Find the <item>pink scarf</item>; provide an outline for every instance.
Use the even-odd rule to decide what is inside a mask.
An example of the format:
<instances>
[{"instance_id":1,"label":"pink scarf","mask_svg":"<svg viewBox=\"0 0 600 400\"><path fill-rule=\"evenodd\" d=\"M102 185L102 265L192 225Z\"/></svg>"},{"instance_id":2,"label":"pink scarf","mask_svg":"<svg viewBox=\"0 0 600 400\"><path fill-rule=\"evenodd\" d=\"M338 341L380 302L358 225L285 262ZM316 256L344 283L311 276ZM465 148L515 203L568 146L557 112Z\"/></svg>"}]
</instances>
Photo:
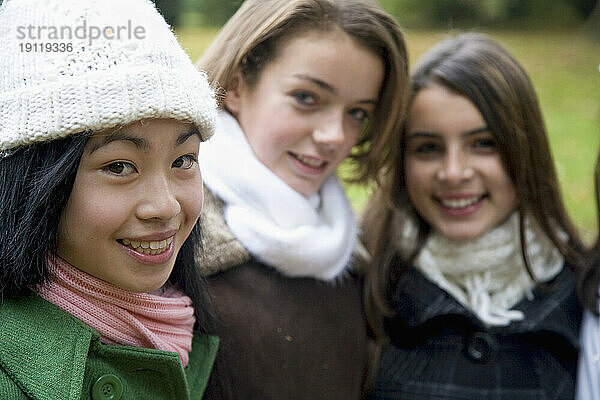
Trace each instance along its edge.
<instances>
[{"instance_id":1,"label":"pink scarf","mask_svg":"<svg viewBox=\"0 0 600 400\"><path fill-rule=\"evenodd\" d=\"M129 292L77 269L57 256L54 261L48 256L49 281L35 289L41 297L81 320L100 333L102 343L157 349L177 352L181 358L182 366L186 366L189 360L188 352L191 351L193 331L195 320L191 299L175 288L171 287L161 296L145 293Z\"/></svg>"}]
</instances>

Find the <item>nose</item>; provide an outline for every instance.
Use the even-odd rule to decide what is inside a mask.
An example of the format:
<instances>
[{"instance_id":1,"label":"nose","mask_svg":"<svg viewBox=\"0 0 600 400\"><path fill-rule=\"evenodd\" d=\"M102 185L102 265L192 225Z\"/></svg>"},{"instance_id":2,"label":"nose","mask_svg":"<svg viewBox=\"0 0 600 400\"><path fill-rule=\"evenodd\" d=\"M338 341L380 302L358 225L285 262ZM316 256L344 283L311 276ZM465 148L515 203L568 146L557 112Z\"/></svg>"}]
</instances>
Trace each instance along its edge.
<instances>
[{"instance_id":1,"label":"nose","mask_svg":"<svg viewBox=\"0 0 600 400\"><path fill-rule=\"evenodd\" d=\"M175 189L166 176L159 176L149 180L141 189L142 192L141 196L142 200L139 202L136 213L138 218L142 220L157 220L168 221L172 219L181 212L181 205L176 197Z\"/></svg>"},{"instance_id":2,"label":"nose","mask_svg":"<svg viewBox=\"0 0 600 400\"><path fill-rule=\"evenodd\" d=\"M327 148L334 148L342 144L345 139L345 133L343 115L334 114L323 118L314 129L313 134L313 139L317 144Z\"/></svg>"},{"instance_id":3,"label":"nose","mask_svg":"<svg viewBox=\"0 0 600 400\"><path fill-rule=\"evenodd\" d=\"M474 174L474 170L470 165L468 156L459 150L449 149L445 155L437 173L437 179L448 184L459 184L471 178Z\"/></svg>"}]
</instances>

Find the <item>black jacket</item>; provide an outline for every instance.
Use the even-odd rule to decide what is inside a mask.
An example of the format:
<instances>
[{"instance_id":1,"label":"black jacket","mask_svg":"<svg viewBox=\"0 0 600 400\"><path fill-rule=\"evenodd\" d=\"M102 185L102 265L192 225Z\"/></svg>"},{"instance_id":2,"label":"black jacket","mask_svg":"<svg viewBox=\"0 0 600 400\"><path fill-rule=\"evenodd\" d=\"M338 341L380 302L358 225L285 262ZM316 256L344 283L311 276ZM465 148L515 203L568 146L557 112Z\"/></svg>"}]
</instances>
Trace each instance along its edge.
<instances>
[{"instance_id":1,"label":"black jacket","mask_svg":"<svg viewBox=\"0 0 600 400\"><path fill-rule=\"evenodd\" d=\"M385 348L380 361L378 374L372 394L373 399L425 400L430 399L491 399L502 400L573 399L574 393L581 311L574 292L574 277L570 268L566 266L552 282L534 291L535 298L531 301L524 299L513 308L524 311L525 319L504 327L487 327L472 313L415 269L410 269L400 277L392 292L392 305L398 314L387 322L386 329L393 343Z\"/></svg>"}]
</instances>

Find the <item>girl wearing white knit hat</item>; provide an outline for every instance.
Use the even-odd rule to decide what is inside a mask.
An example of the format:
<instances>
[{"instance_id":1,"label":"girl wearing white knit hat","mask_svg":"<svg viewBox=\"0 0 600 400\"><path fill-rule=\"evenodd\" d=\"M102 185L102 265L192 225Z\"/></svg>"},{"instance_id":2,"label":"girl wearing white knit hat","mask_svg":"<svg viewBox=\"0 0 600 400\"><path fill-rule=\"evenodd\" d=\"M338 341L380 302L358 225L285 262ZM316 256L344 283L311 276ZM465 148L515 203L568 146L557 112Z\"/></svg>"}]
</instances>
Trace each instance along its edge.
<instances>
[{"instance_id":1,"label":"girl wearing white knit hat","mask_svg":"<svg viewBox=\"0 0 600 400\"><path fill-rule=\"evenodd\" d=\"M336 168L349 156L355 160L354 180L366 182L389 168L407 93L407 55L399 25L373 0L246 0L224 27L198 64L224 92L217 121L217 135L200 149L200 161L206 184L206 206L201 218L205 226L206 251L196 260L199 268L206 277L215 308L216 332L222 342L206 397L221 399L359 399L367 376L367 334L361 302L359 265L362 253L352 209L336 176Z\"/></svg>"},{"instance_id":2,"label":"girl wearing white knit hat","mask_svg":"<svg viewBox=\"0 0 600 400\"><path fill-rule=\"evenodd\" d=\"M197 71L152 3L148 0L54 1L5 0L0 9L0 163L0 299L0 397L14 399L184 399L201 397L217 350L217 338L207 335L208 321L201 280L193 263L199 232L196 224L202 205L202 179L197 159L199 144L212 135L216 108L215 99L204 74Z\"/></svg>"},{"instance_id":3,"label":"girl wearing white knit hat","mask_svg":"<svg viewBox=\"0 0 600 400\"><path fill-rule=\"evenodd\" d=\"M373 255L373 267L368 277L365 297L370 325L384 346L371 399L573 399L581 312L574 291L574 271L582 262L583 245L563 206L550 149L534 88L522 67L502 46L483 34L465 34L441 42L423 57L412 74L412 95L395 170L369 206L364 219L364 237Z\"/></svg>"}]
</instances>

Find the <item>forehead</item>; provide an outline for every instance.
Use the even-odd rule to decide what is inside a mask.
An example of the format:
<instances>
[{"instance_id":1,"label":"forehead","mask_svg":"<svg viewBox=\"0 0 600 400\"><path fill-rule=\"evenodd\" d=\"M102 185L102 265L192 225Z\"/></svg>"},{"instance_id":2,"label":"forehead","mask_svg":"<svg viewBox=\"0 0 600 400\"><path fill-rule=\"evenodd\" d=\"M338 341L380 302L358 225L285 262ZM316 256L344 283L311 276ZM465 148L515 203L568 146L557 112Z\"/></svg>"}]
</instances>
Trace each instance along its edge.
<instances>
[{"instance_id":1,"label":"forehead","mask_svg":"<svg viewBox=\"0 0 600 400\"><path fill-rule=\"evenodd\" d=\"M199 131L193 124L172 119L148 119L134 122L125 126L109 130L94 133L90 138L86 146L87 153L91 153L111 143L118 142L122 142L131 143L141 150L148 151L151 147L169 144L173 147L183 143L191 136L197 136L199 140L202 137Z\"/></svg>"},{"instance_id":2,"label":"forehead","mask_svg":"<svg viewBox=\"0 0 600 400\"><path fill-rule=\"evenodd\" d=\"M410 105L407 122L408 132L419 130L431 131L441 134L460 134L486 125L486 121L476 105L466 97L444 86L438 84L425 87L416 93Z\"/></svg>"},{"instance_id":3,"label":"forehead","mask_svg":"<svg viewBox=\"0 0 600 400\"><path fill-rule=\"evenodd\" d=\"M327 83L339 89L347 88L347 94L357 93L363 96L374 97L378 95L384 74L384 64L379 55L359 43L346 33L339 29L328 31L312 31L296 35L285 41L278 50L277 57L266 66L259 79L259 83L266 79L294 75L310 76Z\"/></svg>"}]
</instances>

